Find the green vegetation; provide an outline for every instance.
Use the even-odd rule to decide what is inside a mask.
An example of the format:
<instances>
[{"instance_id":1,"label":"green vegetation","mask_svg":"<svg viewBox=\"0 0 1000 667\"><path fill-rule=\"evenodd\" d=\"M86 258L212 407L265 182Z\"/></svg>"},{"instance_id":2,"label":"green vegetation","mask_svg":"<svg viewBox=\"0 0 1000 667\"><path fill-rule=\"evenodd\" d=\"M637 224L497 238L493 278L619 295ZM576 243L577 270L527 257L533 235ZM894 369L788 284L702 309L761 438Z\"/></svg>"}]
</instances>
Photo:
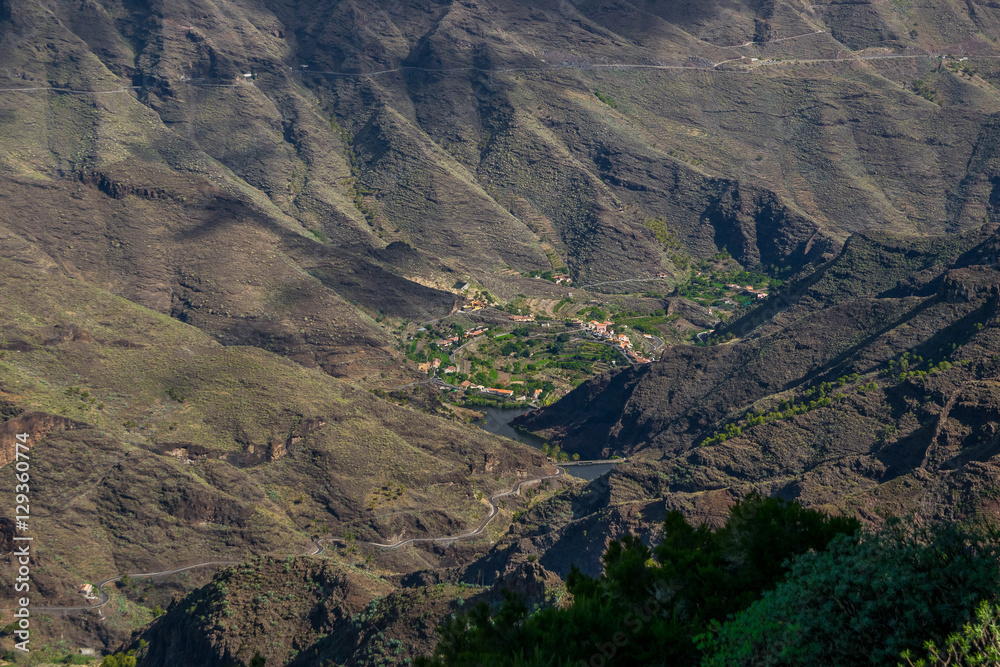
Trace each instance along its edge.
<instances>
[{"instance_id":1,"label":"green vegetation","mask_svg":"<svg viewBox=\"0 0 1000 667\"><path fill-rule=\"evenodd\" d=\"M533 613L514 595L497 609L480 602L470 611L444 621L439 631L442 637L433 657L417 660L420 665L567 665L588 664L593 656L603 656L605 665L668 664L695 664L700 654L693 638L715 620L721 620L753 603L761 593L782 579L788 568L786 560L796 555L821 550L837 535L858 532L859 524L855 519L826 516L781 500L751 496L732 507L726 525L717 531L690 526L677 511L667 514L662 542L652 550L633 535L611 543L604 555L605 574L596 580L573 568L566 582L574 602L567 608L546 607Z\"/></svg>"},{"instance_id":2,"label":"green vegetation","mask_svg":"<svg viewBox=\"0 0 1000 667\"><path fill-rule=\"evenodd\" d=\"M608 312L601 308L594 306L582 310L578 314L578 318L586 320L591 319L597 321L605 321L608 317Z\"/></svg>"},{"instance_id":3,"label":"green vegetation","mask_svg":"<svg viewBox=\"0 0 1000 667\"><path fill-rule=\"evenodd\" d=\"M644 16L625 6L585 6L556 22L457 4L430 19L421 3L395 3L387 30L346 6L327 19L290 3L255 3L250 21L240 2L202 21L198 2L166 11L157 3L53 3L29 2L0 4L5 37L39 47L4 49L9 90L2 126L6 257L17 266L4 271L2 394L21 408L63 415L93 427L47 438L37 469L47 503L69 509L70 518L48 517L49 591L115 563L145 562L162 553L190 562L203 553L302 548L313 533L353 525L367 538L472 520L468 489L432 484L427 471L476 471L496 440L377 401L367 389L403 386L413 379L404 362L456 359L451 385L470 378L523 393L542 387L545 401L617 362L607 347L539 327L456 351L425 337L396 352L366 314L423 323L450 313L455 278L490 285L505 301L526 283L517 273L544 265L553 281L563 261L589 283L646 276L673 261L670 278L606 288L668 290L687 267L717 265L683 289L703 305L732 311L748 297L717 288L715 279L764 260L819 271L859 226L847 245L862 245L878 228L920 235L978 227L995 207L987 193L995 173L996 63L991 60L989 8L903 0L799 14L762 3L732 3L725 11L649 2ZM756 368L780 369L757 387L793 387L838 364L865 371L933 332L933 318L904 318L904 302L921 303L941 321L972 303L934 297L916 265L892 268L873 255L833 273L894 291L870 312L856 303L796 331L789 318L773 321L805 343L836 329L825 344L794 349L751 336L740 347L690 351L705 382L671 362L650 371L634 394L618 440L656 459L685 394L655 383L658 372L694 391L701 384L767 409L729 424L713 421L742 407L720 400L687 423L718 423L728 435L777 417L776 399L752 392ZM920 386L964 387L996 378L981 355L969 373L929 358L890 374L905 385L886 402L871 375L855 382L858 423L815 439L844 458L841 471L797 477L807 457L773 457L766 472L810 498L870 502L847 486L862 478L892 500L896 472L909 484L905 461L877 451L892 474L852 472L866 437L905 413L922 427L939 414L940 446L926 456L979 462L989 440L974 397L949 417ZM413 513L373 518L362 510L377 486L401 483L427 485ZM558 300L566 293L538 280L539 291L510 304L564 320L581 306ZM747 63L752 49L718 49L756 23L762 40L782 38L756 53L781 67ZM731 477L720 462L710 488L747 483L762 471L750 453ZM969 39L978 74L966 64L925 56ZM647 334L669 328L669 318L657 314L615 319ZM945 486L919 489L935 512L952 509ZM83 293L88 280L152 307L158 314L125 307L106 289ZM795 415L837 397L794 398L779 412ZM586 46L560 71L553 30L562 44ZM916 77L915 93L953 105L947 113L904 92ZM144 80L134 98L115 90L132 75ZM726 376L716 374L722 357L749 361ZM440 58L446 71L422 73L410 66ZM614 423L615 396L596 398ZM514 453L500 458L504 471L523 464ZM319 34L331 57L312 58ZM963 299L993 289L970 282ZM250 81L233 83L243 64L253 69ZM725 242L734 250L698 264ZM320 74L321 69L357 72L360 76ZM56 94L46 86L62 86L82 94ZM824 278L837 299L844 285ZM426 40L428 21L444 26Z\"/></svg>"},{"instance_id":4,"label":"green vegetation","mask_svg":"<svg viewBox=\"0 0 1000 667\"><path fill-rule=\"evenodd\" d=\"M875 379L865 383L858 383L861 377L857 372L837 378L836 382L823 382L808 389L801 395L780 402L773 410L748 412L735 421L727 423L716 433L702 440L701 445L717 444L741 435L750 428L778 420L787 419L818 409L829 407L836 401L843 399L851 389L848 385L854 384L853 390L861 394L880 389ZM943 357L957 349L957 343L938 349L938 361L928 360L913 352L905 352L896 359L889 360L881 374L895 383L900 383L910 378L920 378L951 369L954 364ZM846 389L846 392L832 393L836 389ZM925 368L917 369L922 364Z\"/></svg>"},{"instance_id":5,"label":"green vegetation","mask_svg":"<svg viewBox=\"0 0 1000 667\"><path fill-rule=\"evenodd\" d=\"M575 303L571 297L564 297L554 306L553 310L556 314L561 310L563 306Z\"/></svg>"},{"instance_id":6,"label":"green vegetation","mask_svg":"<svg viewBox=\"0 0 1000 667\"><path fill-rule=\"evenodd\" d=\"M887 363L887 367L882 373L891 379L901 382L913 377L920 378L941 371L949 370L953 364L943 357L936 361L928 360L924 369L915 368L925 363L924 357L908 351L904 353L897 359L890 359ZM947 348L941 348L938 352L941 357L957 349L957 344L953 343Z\"/></svg>"},{"instance_id":7,"label":"green vegetation","mask_svg":"<svg viewBox=\"0 0 1000 667\"><path fill-rule=\"evenodd\" d=\"M472 338L466 332L480 329L479 325L447 320L426 324L414 331L412 327L402 326L392 330L398 341L397 347L408 359L420 363L439 361L439 366L424 369L454 387L453 391L439 395L441 399L456 401L464 407L488 406L501 404L522 407L524 402L509 400L525 397L535 399L535 391L542 390L537 399L545 405L592 376L629 362L628 358L607 340L597 341L570 318L561 322L537 314L535 322L509 324L509 329L495 324ZM573 298L564 297L553 305L553 312L565 309L580 319L606 320L610 315L618 332L626 326L639 332L661 333L656 326L670 321L662 309L652 311L622 310L611 313L605 307L591 306L573 313ZM491 397L462 395L457 389L466 380L485 387L509 389L514 395L506 400ZM504 308L515 313L530 312L528 298L519 293ZM647 350L650 344L633 336L633 343L639 351ZM409 400L406 395L400 394L395 400ZM457 369L446 373L445 369L453 366Z\"/></svg>"},{"instance_id":8,"label":"green vegetation","mask_svg":"<svg viewBox=\"0 0 1000 667\"><path fill-rule=\"evenodd\" d=\"M543 453L547 456L559 462L567 462L571 460L579 460L579 454L575 454L571 457L567 452L562 451L558 445L551 445L548 443L544 443L541 448Z\"/></svg>"},{"instance_id":9,"label":"green vegetation","mask_svg":"<svg viewBox=\"0 0 1000 667\"><path fill-rule=\"evenodd\" d=\"M994 606L1000 586L1000 532L949 525L924 526L892 518L878 532L862 531L854 518L827 516L778 499L750 496L732 508L725 525L714 532L705 527L691 527L677 511L666 516L662 542L651 550L633 535L611 543L603 557L605 573L597 580L572 569L566 585L574 600L567 608L549 607L531 611L513 594L498 608L483 603L441 623L441 639L433 657L419 659L417 665L560 666L587 664L597 655L603 665L674 664L713 666L896 664L901 656L912 665L985 664L997 654L999 608ZM911 659L922 646L930 658ZM964 662L947 662L941 656L960 656Z\"/></svg>"},{"instance_id":10,"label":"green vegetation","mask_svg":"<svg viewBox=\"0 0 1000 667\"><path fill-rule=\"evenodd\" d=\"M749 411L739 422L732 422L725 425L720 432L703 440L701 445L705 446L720 443L740 435L747 429L777 420L788 418L821 408L829 407L833 401L842 398L841 394L830 395L834 385L828 382L823 382L810 389L800 396L780 402L775 409L764 412ZM836 386L842 386L848 378L841 378ZM855 381L860 377L856 374L851 376ZM869 385L861 385L859 389L867 388Z\"/></svg>"},{"instance_id":11,"label":"green vegetation","mask_svg":"<svg viewBox=\"0 0 1000 667\"><path fill-rule=\"evenodd\" d=\"M976 609L975 618L964 626L960 631L951 634L938 646L932 641L926 642L922 652L908 649L901 654L908 667L968 667L1000 664L1000 605L982 601ZM916 657L916 653L922 653L925 657Z\"/></svg>"},{"instance_id":12,"label":"green vegetation","mask_svg":"<svg viewBox=\"0 0 1000 667\"><path fill-rule=\"evenodd\" d=\"M616 109L620 106L618 103L613 97L606 93L600 90L596 90L594 94L600 101L609 106Z\"/></svg>"},{"instance_id":13,"label":"green vegetation","mask_svg":"<svg viewBox=\"0 0 1000 667\"><path fill-rule=\"evenodd\" d=\"M701 305L730 310L737 306L744 306L755 302L756 296L743 293L746 286L762 291L766 291L780 287L784 281L778 276L787 273L788 269L780 270L773 267L748 271L741 267L725 253L719 253L712 262L706 261L699 262L693 274L683 283L676 285L675 294L689 299ZM739 285L732 289L726 285Z\"/></svg>"},{"instance_id":14,"label":"green vegetation","mask_svg":"<svg viewBox=\"0 0 1000 667\"><path fill-rule=\"evenodd\" d=\"M1000 532L976 531L948 524L925 527L892 519L880 533L837 537L825 551L802 554L793 561L786 580L727 622L713 623L711 630L696 641L707 658L701 663L707 667L770 664L797 665L836 664L893 664L903 651L916 649L928 641L941 641L968 619L979 600L996 598L1000 583L1000 571L995 565L1000 552Z\"/></svg>"},{"instance_id":15,"label":"green vegetation","mask_svg":"<svg viewBox=\"0 0 1000 667\"><path fill-rule=\"evenodd\" d=\"M834 388L843 388L852 383L856 383L862 378L858 373L839 377L834 383L824 382L808 390L801 396L780 402L775 409L761 412L749 412L736 422L726 424L721 431L703 440L702 445L709 445L719 443L740 435L747 429L776 420L785 419L821 408L829 407L833 402L844 398L844 393L831 393ZM911 352L905 352L897 359L889 360L882 374L895 382L902 382L909 378L917 378L948 370L952 367L952 363L945 359L926 362L921 356ZM860 393L879 390L878 384L873 380L866 383L856 384L855 390ZM957 345L953 344L947 348L943 348L939 351L942 355L955 349ZM918 370L914 368L920 365L926 365L926 369Z\"/></svg>"},{"instance_id":16,"label":"green vegetation","mask_svg":"<svg viewBox=\"0 0 1000 667\"><path fill-rule=\"evenodd\" d=\"M616 327L623 325L627 326L642 333L647 333L651 335L661 335L657 325L662 325L671 321L670 318L663 309L658 309L650 313L645 314L632 311L624 311L615 314L612 319Z\"/></svg>"},{"instance_id":17,"label":"green vegetation","mask_svg":"<svg viewBox=\"0 0 1000 667\"><path fill-rule=\"evenodd\" d=\"M681 250L683 247L675 231L668 227L665 220L661 218L647 218L643 223L646 228L650 230L665 249L670 250Z\"/></svg>"},{"instance_id":18,"label":"green vegetation","mask_svg":"<svg viewBox=\"0 0 1000 667\"><path fill-rule=\"evenodd\" d=\"M132 651L116 653L111 655L105 656L99 667L136 667L137 663L137 658L133 649Z\"/></svg>"},{"instance_id":19,"label":"green vegetation","mask_svg":"<svg viewBox=\"0 0 1000 667\"><path fill-rule=\"evenodd\" d=\"M936 101L937 94L936 90L929 86L924 80L918 79L913 82L912 87L915 93L929 101L934 102Z\"/></svg>"}]
</instances>

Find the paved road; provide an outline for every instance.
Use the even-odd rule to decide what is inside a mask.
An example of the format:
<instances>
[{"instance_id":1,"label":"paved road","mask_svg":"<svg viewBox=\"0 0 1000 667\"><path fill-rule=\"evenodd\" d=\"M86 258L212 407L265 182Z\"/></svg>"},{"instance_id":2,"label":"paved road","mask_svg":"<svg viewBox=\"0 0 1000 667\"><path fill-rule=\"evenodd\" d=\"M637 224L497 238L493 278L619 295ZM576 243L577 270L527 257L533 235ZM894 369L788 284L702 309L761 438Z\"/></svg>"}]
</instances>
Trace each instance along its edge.
<instances>
[{"instance_id":1,"label":"paved road","mask_svg":"<svg viewBox=\"0 0 1000 667\"><path fill-rule=\"evenodd\" d=\"M557 472L553 474L529 479L518 482L510 491L496 493L489 498L491 509L489 516L474 530L459 535L433 538L411 538L390 544L358 541L357 544L364 544L390 550L398 548L407 544L422 542L441 543L448 543L477 536L483 533L487 526L499 514L499 507L495 501L500 498L519 494L521 487L564 475L565 471L560 465L556 465ZM323 538L319 542L334 542L347 544L342 538Z\"/></svg>"},{"instance_id":2,"label":"paved road","mask_svg":"<svg viewBox=\"0 0 1000 667\"><path fill-rule=\"evenodd\" d=\"M621 458L619 459L591 460L585 461L562 462L558 465L562 466L580 466L602 464L622 464L627 462L628 458Z\"/></svg>"},{"instance_id":3,"label":"paved road","mask_svg":"<svg viewBox=\"0 0 1000 667\"><path fill-rule=\"evenodd\" d=\"M126 576L130 578L150 578L169 575L196 568L215 565L231 565L240 563L242 561L210 561L181 567L170 570L158 572L127 574L107 579L99 583L96 588L100 593L100 602L90 605L62 607L30 607L31 611L38 612L60 612L96 609L106 606L110 600L109 594L103 590L107 585L119 581ZM3 609L2 611L13 611L13 609Z\"/></svg>"},{"instance_id":4,"label":"paved road","mask_svg":"<svg viewBox=\"0 0 1000 667\"><path fill-rule=\"evenodd\" d=\"M367 72L319 71L304 70L293 75L317 75L356 78L373 78L405 71L420 71L439 74L451 74L464 72L507 73L550 72L569 69L582 70L625 70L632 69L655 70L714 70L726 63L750 59L743 55L707 65L667 65L620 63L601 64L575 63L528 67L494 68L457 67L449 68L426 68L407 66ZM888 59L937 59L944 54L922 54L914 55L889 54L865 56L853 55L847 57L800 59L792 55L781 56L784 60L780 61L768 60L757 61L750 67L725 71L747 74L757 68L777 65L785 66L804 63L843 62ZM126 86L106 90L42 87L18 87L0 88L0 93L60 92L66 94L120 94L141 90L143 86ZM731 49L743 48L756 44L770 44L822 33L826 31L818 31L762 42L747 42L735 45L710 45L716 48ZM234 88L255 84L239 83L214 83L194 81L181 81L180 84L197 87ZM1000 55L969 55L968 60L1000 60Z\"/></svg>"},{"instance_id":5,"label":"paved road","mask_svg":"<svg viewBox=\"0 0 1000 667\"><path fill-rule=\"evenodd\" d=\"M371 542L355 542L389 550L393 550L405 545L419 542L448 543L480 535L499 512L499 507L496 502L497 499L518 494L522 487L567 474L561 466L556 465L557 473L520 481L509 491L496 493L489 498L491 509L489 516L474 530L459 535L433 538L411 538L391 544L386 544ZM52 613L80 611L99 609L110 603L110 595L103 589L110 584L119 581L124 577L135 578L151 578L169 575L201 567L238 564L243 561L224 560L198 563L164 571L143 573L128 573L107 579L99 583L96 588L100 593L100 602L90 605L55 607L28 607L34 612ZM323 542L347 543L341 538L322 538L314 541L314 549L303 555L310 556L318 556L324 551ZM12 607L1 611L16 611Z\"/></svg>"}]
</instances>

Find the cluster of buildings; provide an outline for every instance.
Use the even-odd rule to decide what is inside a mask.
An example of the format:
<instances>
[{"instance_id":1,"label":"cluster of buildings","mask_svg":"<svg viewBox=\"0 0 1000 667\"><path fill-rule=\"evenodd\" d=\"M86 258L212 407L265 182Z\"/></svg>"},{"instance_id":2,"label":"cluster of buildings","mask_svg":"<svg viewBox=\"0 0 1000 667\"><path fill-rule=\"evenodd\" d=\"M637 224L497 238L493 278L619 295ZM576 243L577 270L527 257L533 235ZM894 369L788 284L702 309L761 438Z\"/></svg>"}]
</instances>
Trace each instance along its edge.
<instances>
[{"instance_id":1,"label":"cluster of buildings","mask_svg":"<svg viewBox=\"0 0 1000 667\"><path fill-rule=\"evenodd\" d=\"M458 336L454 336L436 341L436 345L440 348L446 348L458 342L461 338ZM465 333L462 338L471 338L485 333L486 329L484 328L478 328Z\"/></svg>"},{"instance_id":2,"label":"cluster of buildings","mask_svg":"<svg viewBox=\"0 0 1000 667\"><path fill-rule=\"evenodd\" d=\"M569 275L563 274L554 274L548 279L558 284L564 283L569 284L573 282ZM545 276L539 275L533 275L536 280L543 278Z\"/></svg>"},{"instance_id":3,"label":"cluster of buildings","mask_svg":"<svg viewBox=\"0 0 1000 667\"><path fill-rule=\"evenodd\" d=\"M500 388L486 387L482 385L475 384L468 380L464 380L458 387L465 391L477 391L488 395L492 395L515 401L527 401L525 400L537 401L542 392L542 389L535 389L530 396L519 396L515 398L513 390Z\"/></svg>"},{"instance_id":4,"label":"cluster of buildings","mask_svg":"<svg viewBox=\"0 0 1000 667\"><path fill-rule=\"evenodd\" d=\"M484 309L488 304L480 300L474 300L469 303L463 305L460 309L463 312L467 312L478 311Z\"/></svg>"},{"instance_id":5,"label":"cluster of buildings","mask_svg":"<svg viewBox=\"0 0 1000 667\"><path fill-rule=\"evenodd\" d=\"M535 315L512 315L508 318L512 321L517 322L535 322Z\"/></svg>"},{"instance_id":6,"label":"cluster of buildings","mask_svg":"<svg viewBox=\"0 0 1000 667\"><path fill-rule=\"evenodd\" d=\"M737 284L726 284L727 288L735 291L744 293L759 299L764 299L768 297L768 292L756 289L753 286L749 285L742 286Z\"/></svg>"},{"instance_id":7,"label":"cluster of buildings","mask_svg":"<svg viewBox=\"0 0 1000 667\"><path fill-rule=\"evenodd\" d=\"M471 385L470 388L479 390L484 393L518 401L524 401L528 400L529 396L520 396L515 398L513 390L498 388L490 388L477 385ZM535 402L542 393L542 389L535 389L530 399Z\"/></svg>"},{"instance_id":8,"label":"cluster of buildings","mask_svg":"<svg viewBox=\"0 0 1000 667\"><path fill-rule=\"evenodd\" d=\"M586 324L586 328L592 331L599 337L609 341L617 347L630 360L635 363L651 363L652 359L643 356L634 350L631 341L628 336L622 333L617 334L610 328L614 323L610 321L599 322L592 320Z\"/></svg>"},{"instance_id":9,"label":"cluster of buildings","mask_svg":"<svg viewBox=\"0 0 1000 667\"><path fill-rule=\"evenodd\" d=\"M436 345L441 348L449 347L460 340L459 336L450 337L436 341Z\"/></svg>"}]
</instances>

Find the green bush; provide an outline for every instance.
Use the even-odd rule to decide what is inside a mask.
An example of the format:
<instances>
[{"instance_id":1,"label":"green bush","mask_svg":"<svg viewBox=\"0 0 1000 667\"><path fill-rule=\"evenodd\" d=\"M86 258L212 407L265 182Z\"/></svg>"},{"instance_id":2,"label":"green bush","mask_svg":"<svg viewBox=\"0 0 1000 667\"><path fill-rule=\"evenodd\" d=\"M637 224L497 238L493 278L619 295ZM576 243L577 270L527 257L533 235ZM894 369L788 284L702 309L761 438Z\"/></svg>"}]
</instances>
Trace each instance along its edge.
<instances>
[{"instance_id":1,"label":"green bush","mask_svg":"<svg viewBox=\"0 0 1000 667\"><path fill-rule=\"evenodd\" d=\"M752 495L732 508L726 525L718 531L689 525L678 511L667 514L662 543L652 550L633 535L611 543L603 557L605 569L600 579L587 576L574 567L567 578L567 589L573 596L573 604L567 608L546 607L529 616L524 601L512 595L497 610L482 602L471 611L448 620L440 627L441 640L432 659L419 660L420 665L577 665L598 655L602 665L697 664L700 655L691 638L715 618L721 620L745 607L784 575L789 557L812 550L821 550L837 534L859 530L856 519L830 518L792 502Z\"/></svg>"},{"instance_id":2,"label":"green bush","mask_svg":"<svg viewBox=\"0 0 1000 667\"><path fill-rule=\"evenodd\" d=\"M714 623L711 631L696 639L706 656L701 665L715 667L742 665L875 665L894 664L903 650L919 648L925 640L940 641L966 619L978 600L995 598L1000 582L997 559L1000 554L1000 536L995 532L974 532L952 525L921 527L895 520L878 534L845 535L833 540L825 551L805 553L795 559L785 581L726 623Z\"/></svg>"},{"instance_id":3,"label":"green bush","mask_svg":"<svg viewBox=\"0 0 1000 667\"><path fill-rule=\"evenodd\" d=\"M100 667L136 667L137 659L132 651L125 653L118 653L111 655L105 656L100 664Z\"/></svg>"},{"instance_id":4,"label":"green bush","mask_svg":"<svg viewBox=\"0 0 1000 667\"><path fill-rule=\"evenodd\" d=\"M914 659L913 651L904 651L901 657L905 660L908 667L957 667L995 665L1000 663L1000 606L983 601L976 609L975 619L966 625L958 632L951 634L939 649L932 640L925 643L926 657Z\"/></svg>"}]
</instances>

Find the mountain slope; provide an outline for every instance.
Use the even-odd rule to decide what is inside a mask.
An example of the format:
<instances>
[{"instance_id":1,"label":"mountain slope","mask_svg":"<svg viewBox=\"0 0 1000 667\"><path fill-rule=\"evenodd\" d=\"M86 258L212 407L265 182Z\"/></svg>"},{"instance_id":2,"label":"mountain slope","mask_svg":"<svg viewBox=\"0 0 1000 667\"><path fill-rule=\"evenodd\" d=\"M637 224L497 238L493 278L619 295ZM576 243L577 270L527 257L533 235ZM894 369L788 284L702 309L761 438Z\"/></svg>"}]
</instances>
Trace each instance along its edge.
<instances>
[{"instance_id":1,"label":"mountain slope","mask_svg":"<svg viewBox=\"0 0 1000 667\"><path fill-rule=\"evenodd\" d=\"M563 573L573 561L594 571L593 553L580 559L580 534L589 531L613 537L655 521L672 508L712 522L732 500L752 490L794 499L835 512L856 513L877 524L887 512L950 520L996 519L997 507L992 498L998 483L997 450L997 320L1000 303L1000 236L993 226L965 235L916 240L877 235L853 236L836 259L787 286L782 292L721 331L740 334L734 341L703 347L677 346L649 366L632 368L585 383L555 405L518 418L518 425L541 432L565 449L588 456L626 453L631 460L574 502L569 516L551 502L525 517L495 553L493 564L543 550L545 566Z\"/></svg>"},{"instance_id":2,"label":"mountain slope","mask_svg":"<svg viewBox=\"0 0 1000 667\"><path fill-rule=\"evenodd\" d=\"M0 360L0 398L3 402L4 461L12 461L13 433L28 432L31 449L31 533L37 536L34 606L79 606L78 586L124 573L160 571L213 560L241 559L250 554L300 555L313 550L316 537L348 535L379 541L463 533L486 518L490 510L477 496L509 488L515 480L544 469L542 454L467 426L389 404L369 392L255 347L223 346L195 328L82 283L7 260L0 260L5 288L0 296L0 317L4 338ZM149 620L149 605L108 610L103 641L122 641L136 624ZM389 555L388 562L404 571L425 566L441 553ZM0 575L13 586L17 563L6 563ZM15 467L6 465L0 475L14 485ZM3 539L10 543L14 524L3 525Z\"/></svg>"}]
</instances>

